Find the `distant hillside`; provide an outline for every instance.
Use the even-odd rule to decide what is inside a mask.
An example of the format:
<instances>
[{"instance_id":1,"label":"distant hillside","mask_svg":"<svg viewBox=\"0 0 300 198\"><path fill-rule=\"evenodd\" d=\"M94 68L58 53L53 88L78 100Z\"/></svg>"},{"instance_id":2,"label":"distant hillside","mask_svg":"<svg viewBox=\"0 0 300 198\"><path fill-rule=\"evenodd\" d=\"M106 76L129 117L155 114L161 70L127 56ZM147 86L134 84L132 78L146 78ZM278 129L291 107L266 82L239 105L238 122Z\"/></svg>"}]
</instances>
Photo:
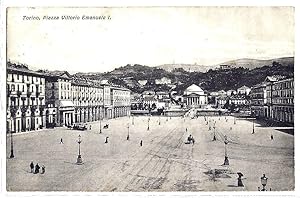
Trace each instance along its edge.
<instances>
[{"instance_id":1,"label":"distant hillside","mask_svg":"<svg viewBox=\"0 0 300 198\"><path fill-rule=\"evenodd\" d=\"M170 72L158 67L151 67L137 64L133 65L128 65L117 68L110 72L102 73L77 73L76 76L98 80L107 80L112 83L123 86L137 93L141 93L146 90L163 91L169 91L176 84L176 90L180 93L188 86L192 84L200 85L204 90L208 91L236 89L244 85L251 87L252 86L263 81L266 76L276 75L293 76L294 74L293 58L278 58L280 59L265 60L265 61L250 59L241 59L230 63L236 65L230 69L224 70L210 69L206 72L201 72L197 71L193 72L189 72L180 67L172 69ZM160 79L164 77L170 79L173 85L159 85L155 83L155 79ZM139 80L145 80L147 83L143 85L139 83ZM254 65L252 69L248 68L250 63ZM265 66L260 66L260 65L268 64ZM242 67L243 63L245 67Z\"/></svg>"},{"instance_id":2,"label":"distant hillside","mask_svg":"<svg viewBox=\"0 0 300 198\"><path fill-rule=\"evenodd\" d=\"M281 58L271 59L265 60L253 59L249 59L245 58L241 59L233 60L221 63L216 65L211 66L192 64L166 64L158 66L156 67L159 68L163 69L166 71L171 72L175 69L177 69L181 68L186 71L189 72L206 72L211 69L217 69L222 65L228 65L232 67L233 68L241 67L249 69L253 69L258 67L269 66L273 65L273 63L278 63L284 66L293 66L294 64L294 57L283 57Z\"/></svg>"},{"instance_id":3,"label":"distant hillside","mask_svg":"<svg viewBox=\"0 0 300 198\"><path fill-rule=\"evenodd\" d=\"M217 65L215 66L218 67L218 65L228 65L232 67L241 67L245 68L252 69L265 66L270 66L277 63L281 64L283 66L293 66L294 64L294 57L282 57L284 58L271 59L267 60L249 59L240 59L224 62Z\"/></svg>"},{"instance_id":4,"label":"distant hillside","mask_svg":"<svg viewBox=\"0 0 300 198\"><path fill-rule=\"evenodd\" d=\"M186 71L189 72L206 72L210 69L214 69L217 67L215 66L208 66L193 64L166 64L158 66L155 67L163 69L169 72L171 72L175 69L181 68Z\"/></svg>"}]
</instances>

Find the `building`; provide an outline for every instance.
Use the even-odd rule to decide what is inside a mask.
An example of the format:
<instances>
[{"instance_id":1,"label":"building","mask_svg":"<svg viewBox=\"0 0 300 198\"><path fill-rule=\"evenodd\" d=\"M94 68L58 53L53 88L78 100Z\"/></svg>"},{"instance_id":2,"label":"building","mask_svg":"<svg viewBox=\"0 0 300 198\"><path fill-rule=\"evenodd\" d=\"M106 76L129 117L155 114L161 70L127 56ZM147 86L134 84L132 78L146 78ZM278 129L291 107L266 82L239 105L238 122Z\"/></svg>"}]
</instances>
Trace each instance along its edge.
<instances>
[{"instance_id":1,"label":"building","mask_svg":"<svg viewBox=\"0 0 300 198\"><path fill-rule=\"evenodd\" d=\"M248 87L244 85L244 86L241 87L237 89L237 94L244 95L249 95L249 94L251 90L252 89Z\"/></svg>"},{"instance_id":2,"label":"building","mask_svg":"<svg viewBox=\"0 0 300 198\"><path fill-rule=\"evenodd\" d=\"M290 124L294 123L294 78L287 78L283 76L269 76L260 84L252 87L250 92L251 102L251 110L253 114L258 117L262 117L267 119L285 123Z\"/></svg>"},{"instance_id":3,"label":"building","mask_svg":"<svg viewBox=\"0 0 300 198\"><path fill-rule=\"evenodd\" d=\"M246 97L245 95L233 95L229 97L229 104L233 104L237 106L242 106L249 105L250 103L250 102Z\"/></svg>"},{"instance_id":4,"label":"building","mask_svg":"<svg viewBox=\"0 0 300 198\"><path fill-rule=\"evenodd\" d=\"M148 80L138 80L138 83L143 86L145 86L147 84Z\"/></svg>"},{"instance_id":5,"label":"building","mask_svg":"<svg viewBox=\"0 0 300 198\"><path fill-rule=\"evenodd\" d=\"M130 114L131 107L130 98L130 90L122 87L111 86L112 97L113 115L114 118L126 116L129 116Z\"/></svg>"},{"instance_id":6,"label":"building","mask_svg":"<svg viewBox=\"0 0 300 198\"><path fill-rule=\"evenodd\" d=\"M272 95L272 109L271 114L272 119L277 121L282 122L293 124L294 122L294 78L288 78L290 79L285 79L274 82L273 86Z\"/></svg>"},{"instance_id":7,"label":"building","mask_svg":"<svg viewBox=\"0 0 300 198\"><path fill-rule=\"evenodd\" d=\"M73 77L66 71L54 71L40 70L37 72L30 70L25 66L8 63L7 70L7 132L21 132L41 129L46 127L51 128L58 126L69 126L78 122L90 122L99 120L101 118L106 118L108 119L122 116L126 116L130 114L130 90L117 86L113 86L109 84L102 84L98 81Z\"/></svg>"},{"instance_id":8,"label":"building","mask_svg":"<svg viewBox=\"0 0 300 198\"><path fill-rule=\"evenodd\" d=\"M220 95L222 96L217 96L215 99L215 103L218 108L223 108L226 103L227 103L229 99L228 100L228 96Z\"/></svg>"},{"instance_id":9,"label":"building","mask_svg":"<svg viewBox=\"0 0 300 198\"><path fill-rule=\"evenodd\" d=\"M257 117L266 117L267 113L267 106L266 108L267 100L266 85L268 85L264 82L261 83L256 85L251 88L250 96L251 100L251 114Z\"/></svg>"},{"instance_id":10,"label":"building","mask_svg":"<svg viewBox=\"0 0 300 198\"><path fill-rule=\"evenodd\" d=\"M158 85L167 84L171 84L171 79L170 79L166 77L162 77L161 79L155 79L155 84L160 84Z\"/></svg>"},{"instance_id":11,"label":"building","mask_svg":"<svg viewBox=\"0 0 300 198\"><path fill-rule=\"evenodd\" d=\"M143 98L143 103L144 109L148 110L149 109L151 108L154 109L158 106L158 100L156 96L150 95L145 95Z\"/></svg>"},{"instance_id":12,"label":"building","mask_svg":"<svg viewBox=\"0 0 300 198\"><path fill-rule=\"evenodd\" d=\"M222 64L224 65L220 65L218 69L221 70L226 70L231 69L231 66L230 65Z\"/></svg>"},{"instance_id":13,"label":"building","mask_svg":"<svg viewBox=\"0 0 300 198\"><path fill-rule=\"evenodd\" d=\"M219 93L215 91L214 92L210 92L210 96L215 97L219 96Z\"/></svg>"},{"instance_id":14,"label":"building","mask_svg":"<svg viewBox=\"0 0 300 198\"><path fill-rule=\"evenodd\" d=\"M102 84L103 88L103 102L104 114L104 118L109 119L113 118L113 107L112 94L110 86L107 82L106 84Z\"/></svg>"},{"instance_id":15,"label":"building","mask_svg":"<svg viewBox=\"0 0 300 198\"><path fill-rule=\"evenodd\" d=\"M72 100L71 78L70 74L66 71L44 71L45 78L46 82L46 106L50 109L56 109L57 113L55 114L55 118L56 126L68 126L73 124L75 120L74 104Z\"/></svg>"},{"instance_id":16,"label":"building","mask_svg":"<svg viewBox=\"0 0 300 198\"><path fill-rule=\"evenodd\" d=\"M161 92L156 92L156 95L159 100L169 100L170 96L169 98L169 93L167 92L159 91Z\"/></svg>"},{"instance_id":17,"label":"building","mask_svg":"<svg viewBox=\"0 0 300 198\"><path fill-rule=\"evenodd\" d=\"M184 93L183 97L184 96L185 103L188 108L193 108L198 107L198 108L202 106L207 105L208 102L207 95L200 87L194 84L192 84L192 85L185 89Z\"/></svg>"},{"instance_id":18,"label":"building","mask_svg":"<svg viewBox=\"0 0 300 198\"><path fill-rule=\"evenodd\" d=\"M219 90L218 93L219 96L223 96L227 95L227 92L223 90Z\"/></svg>"},{"instance_id":19,"label":"building","mask_svg":"<svg viewBox=\"0 0 300 198\"><path fill-rule=\"evenodd\" d=\"M22 132L36 130L40 129L46 126L47 123L52 121L53 118L46 116L45 97L45 79L44 75L30 70L26 67L23 67L19 65L8 63L7 68L7 132L17 133Z\"/></svg>"},{"instance_id":20,"label":"building","mask_svg":"<svg viewBox=\"0 0 300 198\"><path fill-rule=\"evenodd\" d=\"M238 95L224 96L220 96L216 97L216 106L220 108L222 108L226 105L225 104L229 105L233 105L233 104L237 107L242 107L250 105L250 100L244 95L240 95L236 94Z\"/></svg>"},{"instance_id":21,"label":"building","mask_svg":"<svg viewBox=\"0 0 300 198\"><path fill-rule=\"evenodd\" d=\"M100 119L103 119L104 115L103 110L103 88L100 84L100 83L92 81L89 81L85 79L73 78L72 81L71 85L72 95L72 101L74 105L75 116L74 119L75 122L89 122L96 121Z\"/></svg>"},{"instance_id":22,"label":"building","mask_svg":"<svg viewBox=\"0 0 300 198\"><path fill-rule=\"evenodd\" d=\"M237 91L235 90L229 89L231 90L227 90L226 93L226 95L229 96L237 94Z\"/></svg>"}]
</instances>

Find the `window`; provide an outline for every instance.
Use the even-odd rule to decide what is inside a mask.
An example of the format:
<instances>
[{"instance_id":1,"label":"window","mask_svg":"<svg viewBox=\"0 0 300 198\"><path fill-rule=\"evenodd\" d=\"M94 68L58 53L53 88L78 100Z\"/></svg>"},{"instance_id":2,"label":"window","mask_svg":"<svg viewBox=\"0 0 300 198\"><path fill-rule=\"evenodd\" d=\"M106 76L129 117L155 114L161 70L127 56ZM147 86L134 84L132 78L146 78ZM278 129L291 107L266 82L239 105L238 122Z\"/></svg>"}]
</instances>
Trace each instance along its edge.
<instances>
[{"instance_id":1,"label":"window","mask_svg":"<svg viewBox=\"0 0 300 198\"><path fill-rule=\"evenodd\" d=\"M11 90L14 91L15 91L15 85L13 83L11 86Z\"/></svg>"}]
</instances>

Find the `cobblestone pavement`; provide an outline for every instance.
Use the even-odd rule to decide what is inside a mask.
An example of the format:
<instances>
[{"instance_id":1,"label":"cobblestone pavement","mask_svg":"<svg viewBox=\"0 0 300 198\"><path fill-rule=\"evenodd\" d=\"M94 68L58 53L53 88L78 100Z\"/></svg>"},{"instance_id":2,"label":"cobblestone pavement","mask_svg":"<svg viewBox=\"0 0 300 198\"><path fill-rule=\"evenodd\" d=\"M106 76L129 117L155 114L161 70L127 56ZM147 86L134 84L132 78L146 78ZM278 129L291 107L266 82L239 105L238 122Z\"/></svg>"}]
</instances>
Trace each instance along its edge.
<instances>
[{"instance_id":1,"label":"cobblestone pavement","mask_svg":"<svg viewBox=\"0 0 300 198\"><path fill-rule=\"evenodd\" d=\"M264 172L268 178L267 188L278 191L293 190L295 186L294 171L294 136L284 133L273 127L265 127L255 124L255 133L251 134L253 125L252 120L236 119L236 125L233 117L226 116L205 118L212 121L207 125L204 116L196 119L173 117L158 117L151 116L149 124L149 130L147 130L148 116L133 117L127 117L104 121L100 124L109 124L109 128L99 133L99 122L91 123L92 130L82 131L71 130L64 127L23 134L13 135L15 158L11 159L7 158L7 191L129 191L140 192L151 191L256 191L260 183L260 178ZM31 161L46 166L46 174L31 174L29 166ZM81 152L84 165L77 165L78 145L77 141L79 133L82 137ZM227 150L230 166L223 166L225 149L224 134L228 138ZM237 187L237 172L242 172L244 176L244 187ZM187 138L190 134L195 138L195 144L186 144ZM10 156L10 137L7 135L7 156ZM216 141L212 141L214 132L213 125L216 121L215 128ZM126 140L129 126L129 140ZM62 137L64 144L59 144ZM108 136L108 143L104 142ZM269 138L272 134L274 139Z\"/></svg>"}]
</instances>

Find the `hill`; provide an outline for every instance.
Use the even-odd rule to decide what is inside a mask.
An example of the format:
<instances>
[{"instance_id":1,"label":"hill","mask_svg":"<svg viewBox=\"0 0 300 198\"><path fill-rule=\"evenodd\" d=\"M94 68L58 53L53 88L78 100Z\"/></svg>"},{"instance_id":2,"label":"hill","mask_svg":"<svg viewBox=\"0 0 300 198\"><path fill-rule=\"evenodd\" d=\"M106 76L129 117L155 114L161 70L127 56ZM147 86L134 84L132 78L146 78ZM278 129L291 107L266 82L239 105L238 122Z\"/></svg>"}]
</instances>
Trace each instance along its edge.
<instances>
[{"instance_id":1,"label":"hill","mask_svg":"<svg viewBox=\"0 0 300 198\"><path fill-rule=\"evenodd\" d=\"M240 59L224 62L217 65L215 66L218 67L218 65L228 65L232 67L241 67L251 69L276 64L274 65L279 64L283 66L289 66L294 65L294 57L285 57L281 58L264 60L253 59L249 59L243 58L245 59Z\"/></svg>"},{"instance_id":2,"label":"hill","mask_svg":"<svg viewBox=\"0 0 300 198\"><path fill-rule=\"evenodd\" d=\"M175 69L177 69L181 68L186 71L189 72L206 72L211 69L219 69L221 64L222 65L227 65L233 68L241 67L245 68L252 69L259 67L268 66L275 64L280 64L284 66L290 66L294 64L294 57L281 57L283 58L270 59L266 60L254 59L242 58L244 59L239 59L228 61L218 64L212 66L193 64L166 64L158 66L156 67L159 68L163 69L166 71L171 72Z\"/></svg>"},{"instance_id":3,"label":"hill","mask_svg":"<svg viewBox=\"0 0 300 198\"><path fill-rule=\"evenodd\" d=\"M209 66L193 64L166 64L158 66L155 67L163 69L169 72L171 72L175 69L181 68L186 71L191 72L206 72L210 69L214 69L218 66Z\"/></svg>"},{"instance_id":4,"label":"hill","mask_svg":"<svg viewBox=\"0 0 300 198\"><path fill-rule=\"evenodd\" d=\"M182 68L175 68L169 72L161 68L147 66L138 64L132 65L128 65L117 68L110 72L102 73L77 73L75 76L93 79L96 80L101 80L105 79L114 84L123 86L137 93L141 93L146 90L161 91L170 91L175 85L177 91L180 93L188 86L192 84L200 85L204 90L209 91L236 89L244 85L250 87L261 82L269 75L282 75L290 77L294 75L294 63L292 62L293 58L281 58L279 59L275 59L263 61L251 59L240 59L244 61L236 61L236 66L229 69L222 70L216 69L210 69L205 72L193 71L195 72L188 72ZM164 77L171 80L171 85L160 85L155 83L155 80L163 78ZM241 63L250 64L251 61L255 65L250 68L238 67ZM144 85L138 82L142 80L146 82ZM261 64L269 64L264 66L260 67Z\"/></svg>"}]
</instances>

